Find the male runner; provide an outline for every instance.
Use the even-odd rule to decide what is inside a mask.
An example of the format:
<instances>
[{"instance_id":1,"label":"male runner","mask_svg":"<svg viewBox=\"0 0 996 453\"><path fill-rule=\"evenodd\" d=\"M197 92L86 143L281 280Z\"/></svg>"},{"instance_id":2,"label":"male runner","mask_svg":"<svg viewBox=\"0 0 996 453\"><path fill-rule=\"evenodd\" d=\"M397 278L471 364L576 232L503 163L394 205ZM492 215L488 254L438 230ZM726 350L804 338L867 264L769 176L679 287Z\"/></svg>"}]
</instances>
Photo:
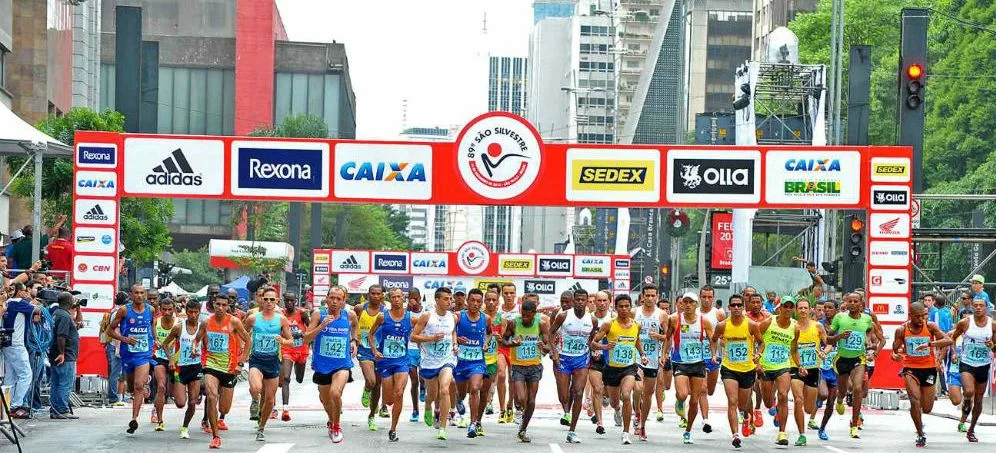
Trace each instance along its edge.
<instances>
[{"instance_id":1,"label":"male runner","mask_svg":"<svg viewBox=\"0 0 996 453\"><path fill-rule=\"evenodd\" d=\"M817 408L816 401L819 391L819 384L821 376L820 364L824 355L822 345L826 343L827 334L823 325L811 317L813 313L810 308L810 301L804 297L800 297L797 306L797 313L798 319L796 325L798 336L797 348L799 361L792 361L791 382L794 405L794 416L800 434L796 446L804 446L807 440L805 436L805 414L815 417Z\"/></svg>"},{"instance_id":2,"label":"male runner","mask_svg":"<svg viewBox=\"0 0 996 453\"><path fill-rule=\"evenodd\" d=\"M833 412L838 390L838 381L834 366L838 348L829 344L828 340L824 340L823 346L824 356L821 361L820 367L821 373L820 393L819 397L824 403L825 407L821 423L817 426L812 415L808 428L818 429L818 435L821 441L828 441L829 437L825 430L827 424ZM828 336L833 334L829 326L838 312L836 301L828 301L823 304L824 310L824 319L820 321Z\"/></svg>"},{"instance_id":3,"label":"male runner","mask_svg":"<svg viewBox=\"0 0 996 453\"><path fill-rule=\"evenodd\" d=\"M861 298L864 313L871 317L876 336L880 341L874 345L870 344L866 346L866 364L865 375L862 384L862 395L867 395L869 390L870 382L874 374L878 354L884 345L885 339L883 328L878 319L871 309L868 298L863 289L857 289L856 291ZM859 430L863 429L863 416L860 410L861 404L859 404L859 416L857 426Z\"/></svg>"},{"instance_id":4,"label":"male runner","mask_svg":"<svg viewBox=\"0 0 996 453\"><path fill-rule=\"evenodd\" d=\"M558 348L559 362L555 363L555 372L561 404L567 410L569 406L567 443L580 443L576 433L576 429L581 409L584 390L588 380L588 372L590 353L590 345L595 333L595 320L586 311L588 293L584 289L578 289L572 295L573 308L559 313L553 321L550 330L559 334ZM561 389L569 392L566 396Z\"/></svg>"},{"instance_id":5,"label":"male runner","mask_svg":"<svg viewBox=\"0 0 996 453\"><path fill-rule=\"evenodd\" d=\"M562 415L559 423L563 426L569 426L571 421L571 397L570 376L562 376L555 368L554 373L557 388L558 398L561 405ZM565 291L561 293L558 306L549 314L554 346L560 348L563 346L562 333L558 328L554 328L555 321L562 313L572 310L574 303L574 294L570 291ZM563 356L563 348L558 350ZM587 300L587 296L585 292L585 303Z\"/></svg>"},{"instance_id":6,"label":"male runner","mask_svg":"<svg viewBox=\"0 0 996 453\"><path fill-rule=\"evenodd\" d=\"M700 398L704 390L706 374L705 357L711 358L713 346L710 341L706 349L706 340L712 338L713 329L710 322L697 313L698 297L695 293L687 292L682 297L678 307L679 312L668 318L668 332L674 332L665 344L665 353L670 353L673 366L676 391L676 411L685 430L682 440L684 444L691 444L691 430L698 412ZM686 420L685 399L691 397Z\"/></svg>"},{"instance_id":7,"label":"male runner","mask_svg":"<svg viewBox=\"0 0 996 453\"><path fill-rule=\"evenodd\" d=\"M419 366L421 359L419 345L409 339L408 346L409 380L412 384L410 390L413 407L413 411L409 421L413 423L418 422L419 416L419 400L424 400L426 390L424 381L419 375ZM420 291L416 288L411 288L407 296L408 300L407 311L411 314L413 319L417 319L422 314L421 295Z\"/></svg>"},{"instance_id":8,"label":"male runner","mask_svg":"<svg viewBox=\"0 0 996 453\"><path fill-rule=\"evenodd\" d=\"M153 346L154 374L154 379L156 383L156 389L154 407L154 411L152 415L152 423L156 424L155 431L164 431L163 409L165 404L167 393L172 390L168 384L172 381L174 368L170 365L171 357L176 353L175 348L166 346L165 341L177 323L174 316L175 306L173 301L168 298L159 302L158 315L153 322L153 329L155 342Z\"/></svg>"},{"instance_id":9,"label":"male runner","mask_svg":"<svg viewBox=\"0 0 996 453\"><path fill-rule=\"evenodd\" d=\"M958 351L960 376L963 388L964 398L962 405L962 413L964 418L971 412L971 421L967 431L967 440L972 443L979 442L974 431L982 411L982 403L987 383L989 379L994 345L993 339L996 334L996 324L987 315L987 305L985 299L975 298L972 302L973 315L958 322L951 336L953 342L963 337L961 349Z\"/></svg>"},{"instance_id":10,"label":"male runner","mask_svg":"<svg viewBox=\"0 0 996 453\"><path fill-rule=\"evenodd\" d=\"M612 405L618 412L621 405L623 430L621 438L623 446L631 444L629 429L633 410L633 401L632 392L636 382L639 378L638 367L648 365L648 359L639 340L641 325L633 318L632 299L626 294L620 294L615 297L616 319L601 326L590 343L591 347L600 349L608 354L608 363L604 369L603 378Z\"/></svg>"},{"instance_id":11,"label":"male runner","mask_svg":"<svg viewBox=\"0 0 996 453\"><path fill-rule=\"evenodd\" d=\"M828 344L839 346L834 365L840 385L837 396L838 412L842 413L843 400L849 389L853 390L852 418L850 424L850 436L855 439L860 437L857 426L860 407L864 397L862 383L865 373L866 347L870 345L875 347L879 340L874 328L872 318L864 312L864 307L860 296L853 292L844 296L844 304L847 311L839 313L833 318L830 328L835 334L828 337Z\"/></svg>"},{"instance_id":12,"label":"male runner","mask_svg":"<svg viewBox=\"0 0 996 453\"><path fill-rule=\"evenodd\" d=\"M199 331L201 304L195 300L188 300L185 307L186 319L183 323L176 322L167 337L162 343L166 349L174 348L173 342L178 340L177 353L170 357L170 366L175 372L176 381L173 385L173 398L178 408L182 408L186 405L183 424L180 430L180 438L189 439L189 425L201 400L201 345L195 341Z\"/></svg>"},{"instance_id":13,"label":"male runner","mask_svg":"<svg viewBox=\"0 0 996 453\"><path fill-rule=\"evenodd\" d=\"M360 332L360 343L357 354L365 384L364 390L361 399L361 403L364 408L370 407L368 418L368 428L372 426L376 429L374 418L377 412L381 391L381 379L377 374L375 368L375 359L370 348L368 333L375 319L386 310L384 306L384 288L378 284L373 284L368 291L368 299L367 303L353 307L358 320ZM381 410L386 417L386 407Z\"/></svg>"},{"instance_id":14,"label":"male runner","mask_svg":"<svg viewBox=\"0 0 996 453\"><path fill-rule=\"evenodd\" d=\"M772 315L763 308L764 298L751 287L746 287L743 292L743 295L746 305L747 312L745 316L752 321L759 324ZM760 410L760 406L762 402L759 378L757 379L750 396L751 400L749 406L753 405L753 412L749 412L744 415L752 421L752 425L755 429L763 426L763 418ZM757 371L760 377L761 371ZM757 395L756 399L753 395ZM750 431L753 433L754 429Z\"/></svg>"},{"instance_id":15,"label":"male runner","mask_svg":"<svg viewBox=\"0 0 996 453\"><path fill-rule=\"evenodd\" d=\"M646 424L650 412L652 400L657 386L658 374L661 364L661 343L668 338L662 334L663 326L667 325L667 315L657 307L658 289L655 285L647 284L641 289L641 307L635 312L635 320L640 326L640 342L642 349L647 354L647 363L639 366L641 379L635 382L634 391L634 398L638 416L634 428L634 434L638 436L641 441L647 441Z\"/></svg>"},{"instance_id":16,"label":"male runner","mask_svg":"<svg viewBox=\"0 0 996 453\"><path fill-rule=\"evenodd\" d=\"M520 315L513 321L507 323L503 336L503 343L511 349L511 378L514 389L513 396L519 400L519 406L524 408L517 436L520 442L527 443L531 442L527 429L535 408L535 400L543 370L543 366L541 362L542 352L549 350L552 359L556 365L560 360L558 352L555 348L551 350L550 330L549 321L544 317L536 315L539 302L538 295L530 293L524 295Z\"/></svg>"},{"instance_id":17,"label":"male runner","mask_svg":"<svg viewBox=\"0 0 996 453\"><path fill-rule=\"evenodd\" d=\"M497 379L497 389L499 398L500 412L498 423L511 423L515 421L513 409L516 399L511 381L510 364L510 349L502 343L498 348L499 355L498 359L500 375L504 367L506 379ZM506 282L500 287L502 302L498 309L502 320L506 323L512 323L519 315L520 308L516 301L516 288L514 283Z\"/></svg>"},{"instance_id":18,"label":"male runner","mask_svg":"<svg viewBox=\"0 0 996 453\"><path fill-rule=\"evenodd\" d=\"M453 294L453 302L450 311L454 312L458 312L466 310L467 293L461 290L456 290Z\"/></svg>"},{"instance_id":19,"label":"male runner","mask_svg":"<svg viewBox=\"0 0 996 453\"><path fill-rule=\"evenodd\" d=\"M776 409L774 423L778 430L775 444L784 446L789 444L786 428L788 413L788 397L791 387L791 364L794 359L797 364L799 334L795 326L796 322L792 317L795 310L795 299L791 296L783 296L776 309L776 315L761 322L758 329L762 332L764 343L760 351L761 385L761 395L769 412ZM806 439L801 436L795 445L804 445ZM800 369L799 373L805 378L806 370Z\"/></svg>"},{"instance_id":20,"label":"male runner","mask_svg":"<svg viewBox=\"0 0 996 453\"><path fill-rule=\"evenodd\" d=\"M137 418L146 397L145 386L149 378L150 367L153 362L152 350L153 336L152 326L153 314L152 308L145 303L146 290L141 284L134 284L131 290L131 302L120 307L107 327L106 335L111 338L120 342L120 354L122 370L126 375L128 389L132 394L132 416L127 429L128 434L133 434L138 428Z\"/></svg>"},{"instance_id":21,"label":"male runner","mask_svg":"<svg viewBox=\"0 0 996 453\"><path fill-rule=\"evenodd\" d=\"M308 329L304 338L304 343L312 343L313 351L312 367L314 371L312 380L318 386L319 396L328 418L327 424L329 436L333 443L340 443L344 439L340 422L342 407L342 392L351 375L353 360L357 353L359 332L357 316L353 310L344 308L348 292L343 286L334 286L329 289L324 305L315 316L311 317Z\"/></svg>"},{"instance_id":22,"label":"male runner","mask_svg":"<svg viewBox=\"0 0 996 453\"><path fill-rule=\"evenodd\" d=\"M497 289L493 290L489 289L485 294L485 307L484 311L490 320L491 335L485 349L484 356L487 372L484 379L485 397L482 407L483 413L478 417L479 421L484 414L493 414L492 402L496 382L506 379L506 371L498 358L498 351L499 339L504 331L504 322L498 309L498 303L499 297ZM479 426L477 436L484 436L483 429ZM499 403L503 405L504 395L500 395L502 399Z\"/></svg>"},{"instance_id":23,"label":"male runner","mask_svg":"<svg viewBox=\"0 0 996 453\"><path fill-rule=\"evenodd\" d=\"M404 395L409 376L408 345L414 323L410 313L405 308L405 296L399 288L392 288L388 293L390 308L389 312L378 314L368 334L368 342L377 361L376 368L383 385L384 404L391 406L391 426L388 433L389 441L398 442L397 427L403 405ZM368 421L368 428L376 431L376 424L372 416Z\"/></svg>"},{"instance_id":24,"label":"male runner","mask_svg":"<svg viewBox=\"0 0 996 453\"><path fill-rule=\"evenodd\" d=\"M673 377L672 365L669 357L665 354L661 354L661 358L659 366L659 372L655 392L657 408L657 414L656 418L657 422L663 422L664 418L663 406L665 398L665 391L669 391L671 388ZM658 307L666 317L669 317L672 313L670 300L661 298L658 302ZM666 339L671 333L666 331L667 324L662 325L662 333Z\"/></svg>"},{"instance_id":25,"label":"male runner","mask_svg":"<svg viewBox=\"0 0 996 453\"><path fill-rule=\"evenodd\" d=\"M903 364L902 375L910 402L910 413L917 432L915 445L922 448L926 446L926 439L923 427L922 414L931 412L936 394L936 385L938 369L943 372L943 368L935 354L935 348L943 348L951 344L951 340L939 328L935 323L927 322L928 311L922 303L914 302L910 307L910 320L896 330L891 358Z\"/></svg>"},{"instance_id":26,"label":"male runner","mask_svg":"<svg viewBox=\"0 0 996 453\"><path fill-rule=\"evenodd\" d=\"M453 378L453 369L457 363L456 317L449 311L452 295L450 288L440 287L434 293L435 306L433 311L424 313L418 318L410 339L421 345L422 361L420 367L421 375L425 379L428 390L424 410L424 420L427 425L438 429L436 439L447 440L446 429L450 404L450 385ZM433 404L435 404L438 415L433 414Z\"/></svg>"},{"instance_id":27,"label":"male runner","mask_svg":"<svg viewBox=\"0 0 996 453\"><path fill-rule=\"evenodd\" d=\"M287 318L276 312L276 304L280 300L278 291L272 287L265 287L261 301L261 310L257 313L249 315L245 321L245 328L251 335L250 347L244 348L240 362L249 362L249 385L252 398L261 401L256 432L256 441L265 442L265 426L270 417L264 416L271 412L275 405L275 397L281 370L281 346L294 346L294 341Z\"/></svg>"},{"instance_id":28,"label":"male runner","mask_svg":"<svg viewBox=\"0 0 996 453\"><path fill-rule=\"evenodd\" d=\"M484 379L487 374L487 366L484 358L485 348L488 344L492 333L491 325L493 320L481 311L484 294L479 288L472 288L469 292L465 310L457 313L456 331L458 347L457 365L453 372L454 379L458 387L457 398L460 402L469 392L470 414L467 437L472 439L477 437L478 429L481 425L481 408L484 396L487 392Z\"/></svg>"},{"instance_id":29,"label":"male runner","mask_svg":"<svg viewBox=\"0 0 996 453\"><path fill-rule=\"evenodd\" d=\"M303 341L304 333L310 323L310 312L298 306L297 295L290 293L285 293L283 297L284 307L284 315L288 321L293 340L293 345L281 348L282 356L280 379L280 384L282 395L282 420L286 422L292 420L287 407L289 403L292 371L298 384L303 383L306 366L311 347Z\"/></svg>"},{"instance_id":30,"label":"male runner","mask_svg":"<svg viewBox=\"0 0 996 453\"><path fill-rule=\"evenodd\" d=\"M204 348L204 385L207 397L206 407L212 439L209 448L214 449L221 448L219 412L226 412L230 409L233 391L245 361L240 361L240 348L248 348L250 338L241 321L229 313L229 299L219 293L213 301L214 314L202 323L194 342Z\"/></svg>"},{"instance_id":31,"label":"male runner","mask_svg":"<svg viewBox=\"0 0 996 453\"><path fill-rule=\"evenodd\" d=\"M731 315L718 324L712 337L713 342L717 345L717 352L721 347L725 352L720 359L719 354L714 354L713 360L721 361L720 372L728 402L727 415L732 435L732 445L737 449L741 448L741 439L737 430L738 410L747 415L750 411L750 394L757 376L758 358L756 351L760 350L763 339L757 324L744 316L744 298L737 294L732 294L727 302ZM744 437L750 435L750 418L745 416L742 429Z\"/></svg>"},{"instance_id":32,"label":"male runner","mask_svg":"<svg viewBox=\"0 0 996 453\"><path fill-rule=\"evenodd\" d=\"M706 391L701 394L699 404L702 416L703 428L703 432L707 433L711 433L712 429L709 419L709 406L708 397L714 394L719 380L720 362L715 360L710 356L705 359L706 369ZM709 321L712 326L716 326L720 322L726 319L726 313L721 309L715 306L715 290L710 286L706 285L701 288L699 292L700 306L698 310L699 314L704 318ZM723 350L717 350L721 359Z\"/></svg>"},{"instance_id":33,"label":"male runner","mask_svg":"<svg viewBox=\"0 0 996 453\"><path fill-rule=\"evenodd\" d=\"M596 425L596 434L605 435L602 416L602 407L603 395L605 394L603 373L608 362L608 355L599 347L591 346L591 356L588 375L591 388L591 404L594 414L591 419ZM598 291L595 295L594 309L592 313L595 328L601 330L603 326L611 324L615 317L614 313L609 310L610 296L607 291ZM608 342L607 337L600 342L605 346Z\"/></svg>"}]
</instances>

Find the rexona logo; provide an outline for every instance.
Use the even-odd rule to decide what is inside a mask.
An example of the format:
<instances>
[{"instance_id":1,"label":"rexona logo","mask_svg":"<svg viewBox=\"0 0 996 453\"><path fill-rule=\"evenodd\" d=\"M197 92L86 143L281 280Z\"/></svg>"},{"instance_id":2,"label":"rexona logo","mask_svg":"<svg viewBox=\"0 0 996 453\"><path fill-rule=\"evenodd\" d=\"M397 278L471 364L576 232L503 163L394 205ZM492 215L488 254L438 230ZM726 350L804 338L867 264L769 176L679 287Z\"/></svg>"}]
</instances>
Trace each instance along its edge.
<instances>
[{"instance_id":1,"label":"rexona logo","mask_svg":"<svg viewBox=\"0 0 996 453\"><path fill-rule=\"evenodd\" d=\"M146 183L150 185L167 186L201 186L203 183L203 177L201 173L195 173L182 150L183 149L177 148L167 158L163 159L162 163L154 167L145 179Z\"/></svg>"},{"instance_id":2,"label":"rexona logo","mask_svg":"<svg viewBox=\"0 0 996 453\"><path fill-rule=\"evenodd\" d=\"M469 241L462 244L458 250L456 255L458 267L467 274L476 275L485 271L490 263L490 253L486 246L482 243L477 241Z\"/></svg>"},{"instance_id":3,"label":"rexona logo","mask_svg":"<svg viewBox=\"0 0 996 453\"><path fill-rule=\"evenodd\" d=\"M319 143L244 141L237 141L232 143L232 159L234 163L232 191L235 195L271 194L278 190L282 195L294 196L326 196L328 192L328 180L327 176L329 149L327 144Z\"/></svg>"},{"instance_id":4,"label":"rexona logo","mask_svg":"<svg viewBox=\"0 0 996 453\"><path fill-rule=\"evenodd\" d=\"M554 281L544 280L524 280L524 292L527 293L541 294L543 295L556 294L556 286Z\"/></svg>"},{"instance_id":5,"label":"rexona logo","mask_svg":"<svg viewBox=\"0 0 996 453\"><path fill-rule=\"evenodd\" d=\"M538 175L542 159L540 142L537 135L528 124L518 117L507 113L497 112L481 116L471 121L461 133L457 141L457 152L458 166L463 180L473 191L484 197L497 200L506 200L520 195L532 186Z\"/></svg>"},{"instance_id":6,"label":"rexona logo","mask_svg":"<svg viewBox=\"0 0 996 453\"><path fill-rule=\"evenodd\" d=\"M84 167L112 167L116 166L116 148L112 146L108 147L107 145L98 146L86 145L79 145L77 151L77 165Z\"/></svg>"},{"instance_id":7,"label":"rexona logo","mask_svg":"<svg viewBox=\"0 0 996 453\"><path fill-rule=\"evenodd\" d=\"M701 151L679 151L668 153L667 186L668 201L687 202L757 202L760 197L759 170L760 154L755 151L744 151L731 156L729 152Z\"/></svg>"},{"instance_id":8,"label":"rexona logo","mask_svg":"<svg viewBox=\"0 0 996 453\"><path fill-rule=\"evenodd\" d=\"M404 273L408 271L408 256L405 254L381 253L373 253L373 268L374 272L385 272Z\"/></svg>"}]
</instances>

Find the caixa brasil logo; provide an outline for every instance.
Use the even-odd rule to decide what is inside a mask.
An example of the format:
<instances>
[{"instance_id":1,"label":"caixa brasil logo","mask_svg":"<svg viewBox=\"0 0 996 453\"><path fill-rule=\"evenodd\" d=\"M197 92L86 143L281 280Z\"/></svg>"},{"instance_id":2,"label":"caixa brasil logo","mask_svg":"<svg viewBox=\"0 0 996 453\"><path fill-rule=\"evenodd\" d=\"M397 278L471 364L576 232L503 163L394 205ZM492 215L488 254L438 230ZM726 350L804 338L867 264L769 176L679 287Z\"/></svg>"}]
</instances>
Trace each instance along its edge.
<instances>
[{"instance_id":1,"label":"caixa brasil logo","mask_svg":"<svg viewBox=\"0 0 996 453\"><path fill-rule=\"evenodd\" d=\"M826 158L822 159L791 159L787 160L784 167L788 171L822 172L841 171L841 165L839 159L833 159Z\"/></svg>"},{"instance_id":2,"label":"caixa brasil logo","mask_svg":"<svg viewBox=\"0 0 996 453\"><path fill-rule=\"evenodd\" d=\"M146 176L146 183L150 185L167 186L201 186L203 183L203 177L201 173L195 173L189 162L181 149L177 148L158 165L154 167L150 173Z\"/></svg>"},{"instance_id":3,"label":"caixa brasil logo","mask_svg":"<svg viewBox=\"0 0 996 453\"><path fill-rule=\"evenodd\" d=\"M394 181L401 182L426 181L426 172L422 163L400 162L347 162L340 167L340 176L344 179L350 181Z\"/></svg>"},{"instance_id":4,"label":"caixa brasil logo","mask_svg":"<svg viewBox=\"0 0 996 453\"><path fill-rule=\"evenodd\" d=\"M464 182L475 192L487 198L502 200L515 197L526 191L536 180L541 163L541 153L539 139L530 126L511 114L496 113L482 116L475 119L462 131L457 143L458 165Z\"/></svg>"}]
</instances>

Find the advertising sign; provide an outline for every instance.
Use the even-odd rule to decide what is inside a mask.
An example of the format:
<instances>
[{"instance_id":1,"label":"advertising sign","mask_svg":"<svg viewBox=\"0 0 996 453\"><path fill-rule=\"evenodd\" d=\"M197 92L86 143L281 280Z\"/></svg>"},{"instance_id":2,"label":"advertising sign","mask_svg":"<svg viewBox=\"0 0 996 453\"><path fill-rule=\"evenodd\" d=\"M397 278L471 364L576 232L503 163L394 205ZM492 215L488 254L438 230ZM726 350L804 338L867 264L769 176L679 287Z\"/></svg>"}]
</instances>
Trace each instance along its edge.
<instances>
[{"instance_id":1,"label":"advertising sign","mask_svg":"<svg viewBox=\"0 0 996 453\"><path fill-rule=\"evenodd\" d=\"M720 270L728 270L732 269L733 254L733 235L732 226L733 214L729 212L712 212L712 241L710 265L711 269Z\"/></svg>"},{"instance_id":2,"label":"advertising sign","mask_svg":"<svg viewBox=\"0 0 996 453\"><path fill-rule=\"evenodd\" d=\"M269 194L307 198L323 198L329 195L329 145L324 143L253 141L238 140L232 143L231 163L232 169L231 191L233 195L252 196L265 196Z\"/></svg>"},{"instance_id":3,"label":"advertising sign","mask_svg":"<svg viewBox=\"0 0 996 453\"><path fill-rule=\"evenodd\" d=\"M862 179L861 154L857 151L769 151L766 155L766 202L776 204L847 205L860 202Z\"/></svg>"},{"instance_id":4,"label":"advertising sign","mask_svg":"<svg viewBox=\"0 0 996 453\"><path fill-rule=\"evenodd\" d=\"M530 276L535 275L535 256L527 254L500 254L498 258L498 272L500 275L523 276Z\"/></svg>"},{"instance_id":5,"label":"advertising sign","mask_svg":"<svg viewBox=\"0 0 996 453\"><path fill-rule=\"evenodd\" d=\"M616 202L637 201L658 202L661 196L660 187L660 154L657 150L631 149L623 153L615 149L568 149L566 172L567 176L566 187L567 199L571 201L593 201Z\"/></svg>"},{"instance_id":6,"label":"advertising sign","mask_svg":"<svg viewBox=\"0 0 996 453\"><path fill-rule=\"evenodd\" d=\"M734 156L718 151L690 150L673 150L668 153L667 178L667 197L669 201L691 203L713 202L715 206L725 203L757 203L760 199L760 151L744 151Z\"/></svg>"}]
</instances>

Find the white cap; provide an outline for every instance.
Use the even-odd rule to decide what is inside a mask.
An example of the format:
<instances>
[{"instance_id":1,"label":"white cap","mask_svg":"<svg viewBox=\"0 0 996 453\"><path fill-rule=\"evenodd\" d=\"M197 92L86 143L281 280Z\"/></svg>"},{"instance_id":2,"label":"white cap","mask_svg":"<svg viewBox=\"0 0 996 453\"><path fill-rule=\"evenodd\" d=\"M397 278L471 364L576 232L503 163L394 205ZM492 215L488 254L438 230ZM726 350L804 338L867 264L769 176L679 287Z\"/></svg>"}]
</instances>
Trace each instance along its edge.
<instances>
[{"instance_id":1,"label":"white cap","mask_svg":"<svg viewBox=\"0 0 996 453\"><path fill-rule=\"evenodd\" d=\"M697 294L696 294L692 292L687 292L683 294L682 298L688 298L692 300L697 303L699 302L699 298L698 298Z\"/></svg>"},{"instance_id":2,"label":"white cap","mask_svg":"<svg viewBox=\"0 0 996 453\"><path fill-rule=\"evenodd\" d=\"M10 239L13 240L24 238L24 234L23 233L20 229L16 229L10 233Z\"/></svg>"}]
</instances>

